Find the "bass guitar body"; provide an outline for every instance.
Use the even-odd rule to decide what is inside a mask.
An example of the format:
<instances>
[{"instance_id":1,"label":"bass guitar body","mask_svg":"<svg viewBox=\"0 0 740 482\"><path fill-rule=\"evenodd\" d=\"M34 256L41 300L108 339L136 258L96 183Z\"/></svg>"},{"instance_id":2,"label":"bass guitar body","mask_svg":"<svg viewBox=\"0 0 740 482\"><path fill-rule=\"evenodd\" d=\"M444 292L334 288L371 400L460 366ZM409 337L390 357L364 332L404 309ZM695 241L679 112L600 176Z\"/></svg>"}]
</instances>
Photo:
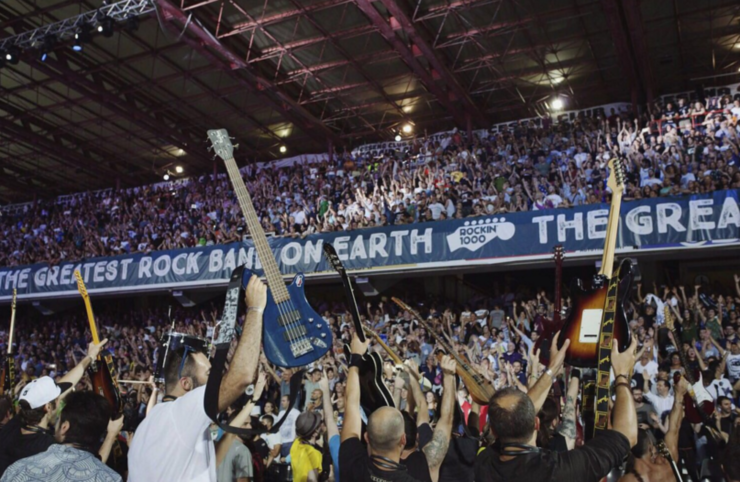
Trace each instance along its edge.
<instances>
[{"instance_id":1,"label":"bass guitar body","mask_svg":"<svg viewBox=\"0 0 740 482\"><path fill-rule=\"evenodd\" d=\"M715 409L715 405L713 401L704 401L698 404L698 406L689 390L684 396L684 413L687 421L693 424L705 423L710 424L713 422L711 417L714 415ZM678 372L674 376L674 383L678 383L682 375ZM694 372L694 376L690 378L694 380L698 379L699 374Z\"/></svg>"},{"instance_id":2,"label":"bass guitar body","mask_svg":"<svg viewBox=\"0 0 740 482\"><path fill-rule=\"evenodd\" d=\"M383 369L383 361L379 353L369 352L362 356L362 361L358 368L360 385L360 404L368 415L379 408L387 406L394 407L395 405L392 395L382 379ZM344 353L347 360L350 359L351 351L349 345L344 344Z\"/></svg>"},{"instance_id":3,"label":"bass guitar body","mask_svg":"<svg viewBox=\"0 0 740 482\"><path fill-rule=\"evenodd\" d=\"M303 274L297 274L287 289L290 298L278 303L273 296L272 290L268 290L267 301L263 316L263 340L265 355L273 364L287 368L304 366L319 359L332 347L332 334L330 326L309 304L306 298L304 288L305 279ZM248 269L244 271L243 283L245 288L252 274Z\"/></svg>"},{"instance_id":4,"label":"bass guitar body","mask_svg":"<svg viewBox=\"0 0 740 482\"><path fill-rule=\"evenodd\" d=\"M109 367L113 366L112 358L109 354L92 363L88 369L94 391L108 400L116 415L122 413L123 403L121 396L116 384L113 380L111 373L113 373Z\"/></svg>"},{"instance_id":5,"label":"bass guitar body","mask_svg":"<svg viewBox=\"0 0 740 482\"><path fill-rule=\"evenodd\" d=\"M572 283L571 290L572 305L568 316L563 324L557 346L561 348L567 338L571 341L566 354L566 364L580 368L597 368L599 361L598 356L599 342L602 325L602 317L606 306L607 298L608 280L596 277L590 290L585 288L580 280L576 280ZM631 336L626 313L624 306L630 291L632 280L631 262L625 259L619 272L620 279L616 301L616 312L613 336L617 341L620 351L626 349L629 345Z\"/></svg>"}]
</instances>

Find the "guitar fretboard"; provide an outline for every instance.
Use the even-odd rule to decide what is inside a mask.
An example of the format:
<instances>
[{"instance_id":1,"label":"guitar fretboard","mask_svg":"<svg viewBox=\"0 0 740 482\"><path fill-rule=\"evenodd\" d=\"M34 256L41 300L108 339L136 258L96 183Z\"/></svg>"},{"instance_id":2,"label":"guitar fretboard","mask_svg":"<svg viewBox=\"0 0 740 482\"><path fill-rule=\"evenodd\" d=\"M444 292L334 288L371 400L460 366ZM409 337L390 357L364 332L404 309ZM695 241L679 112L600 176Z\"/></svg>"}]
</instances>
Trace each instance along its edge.
<instances>
[{"instance_id":1,"label":"guitar fretboard","mask_svg":"<svg viewBox=\"0 0 740 482\"><path fill-rule=\"evenodd\" d=\"M251 198L233 157L224 160L228 174L236 194L250 234L254 242L259 260L262 265L268 285L277 304L289 300L290 296L281 275L276 261L258 217L254 209Z\"/></svg>"}]
</instances>

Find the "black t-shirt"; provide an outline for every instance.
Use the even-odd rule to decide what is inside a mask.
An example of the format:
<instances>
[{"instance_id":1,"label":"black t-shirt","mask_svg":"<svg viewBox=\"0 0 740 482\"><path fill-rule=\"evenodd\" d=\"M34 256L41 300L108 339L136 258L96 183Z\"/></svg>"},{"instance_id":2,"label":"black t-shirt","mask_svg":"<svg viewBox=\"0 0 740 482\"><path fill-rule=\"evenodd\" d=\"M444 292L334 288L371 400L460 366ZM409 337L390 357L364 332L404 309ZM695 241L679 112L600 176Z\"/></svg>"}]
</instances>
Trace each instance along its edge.
<instances>
[{"instance_id":1,"label":"black t-shirt","mask_svg":"<svg viewBox=\"0 0 740 482\"><path fill-rule=\"evenodd\" d=\"M46 451L49 447L55 443L54 437L48 433L42 432L27 434L21 434L21 423L19 417L15 417L4 426L0 432L0 476L4 473L10 465L21 459L29 457Z\"/></svg>"},{"instance_id":2,"label":"black t-shirt","mask_svg":"<svg viewBox=\"0 0 740 482\"><path fill-rule=\"evenodd\" d=\"M439 482L474 482L474 465L479 444L476 439L464 436L459 437L452 437L449 447L440 469Z\"/></svg>"},{"instance_id":3,"label":"black t-shirt","mask_svg":"<svg viewBox=\"0 0 740 482\"><path fill-rule=\"evenodd\" d=\"M501 461L496 450L489 447L478 456L475 463L475 482L504 482L529 480L545 482L565 481L596 482L607 475L611 469L619 465L630 450L629 442L622 434L609 430L588 442L580 448L563 453L542 449L535 453L521 455L507 461Z\"/></svg>"},{"instance_id":4,"label":"black t-shirt","mask_svg":"<svg viewBox=\"0 0 740 482\"><path fill-rule=\"evenodd\" d=\"M421 482L410 475L408 471L404 470L390 471L382 470L375 466L370 460L366 447L360 442L359 438L353 437L341 443L339 454L340 480L363 482Z\"/></svg>"}]
</instances>

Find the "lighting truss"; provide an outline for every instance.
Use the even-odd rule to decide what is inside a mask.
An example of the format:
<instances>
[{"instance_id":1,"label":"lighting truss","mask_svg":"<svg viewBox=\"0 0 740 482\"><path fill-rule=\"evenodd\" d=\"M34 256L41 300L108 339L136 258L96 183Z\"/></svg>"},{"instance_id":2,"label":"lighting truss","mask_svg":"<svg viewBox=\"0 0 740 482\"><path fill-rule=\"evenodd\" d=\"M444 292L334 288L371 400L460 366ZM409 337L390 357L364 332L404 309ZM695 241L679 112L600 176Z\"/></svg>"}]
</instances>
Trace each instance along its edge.
<instances>
[{"instance_id":1,"label":"lighting truss","mask_svg":"<svg viewBox=\"0 0 740 482\"><path fill-rule=\"evenodd\" d=\"M133 16L139 16L154 11L155 7L152 0L122 0L85 13L56 22L42 27L0 40L0 50L5 50L12 45L22 49L32 48L42 43L44 38L50 35L54 35L60 41L71 39L82 24L94 24L102 18L108 17L118 22L123 21Z\"/></svg>"}]
</instances>

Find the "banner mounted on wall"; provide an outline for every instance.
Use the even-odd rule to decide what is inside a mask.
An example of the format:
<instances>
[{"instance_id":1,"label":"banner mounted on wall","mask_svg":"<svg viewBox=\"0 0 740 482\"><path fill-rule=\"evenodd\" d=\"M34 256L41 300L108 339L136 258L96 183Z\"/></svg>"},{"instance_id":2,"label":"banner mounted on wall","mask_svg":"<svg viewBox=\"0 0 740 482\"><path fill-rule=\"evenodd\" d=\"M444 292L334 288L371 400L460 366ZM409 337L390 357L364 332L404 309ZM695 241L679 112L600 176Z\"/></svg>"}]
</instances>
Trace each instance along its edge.
<instances>
[{"instance_id":1,"label":"banner mounted on wall","mask_svg":"<svg viewBox=\"0 0 740 482\"><path fill-rule=\"evenodd\" d=\"M480 217L311 235L304 238L272 237L269 242L284 276L302 272L310 276L332 271L322 255L322 243L331 242L348 270L368 270L368 274L397 271L411 272L425 269L519 262L534 257L550 257L552 245L563 244L566 251L575 256L599 255L603 245L608 217L608 204L484 216ZM182 289L226 285L232 270L241 263L260 274L262 269L250 239L241 243L93 259L51 266L44 264L0 269L0 301L9 301L13 290L17 288L19 299L36 299L76 294L76 287L73 271L80 270L90 293L122 293L146 290ZM726 190L704 195L652 199L623 203L617 247L621 251L684 249L740 243L740 190Z\"/></svg>"}]
</instances>

